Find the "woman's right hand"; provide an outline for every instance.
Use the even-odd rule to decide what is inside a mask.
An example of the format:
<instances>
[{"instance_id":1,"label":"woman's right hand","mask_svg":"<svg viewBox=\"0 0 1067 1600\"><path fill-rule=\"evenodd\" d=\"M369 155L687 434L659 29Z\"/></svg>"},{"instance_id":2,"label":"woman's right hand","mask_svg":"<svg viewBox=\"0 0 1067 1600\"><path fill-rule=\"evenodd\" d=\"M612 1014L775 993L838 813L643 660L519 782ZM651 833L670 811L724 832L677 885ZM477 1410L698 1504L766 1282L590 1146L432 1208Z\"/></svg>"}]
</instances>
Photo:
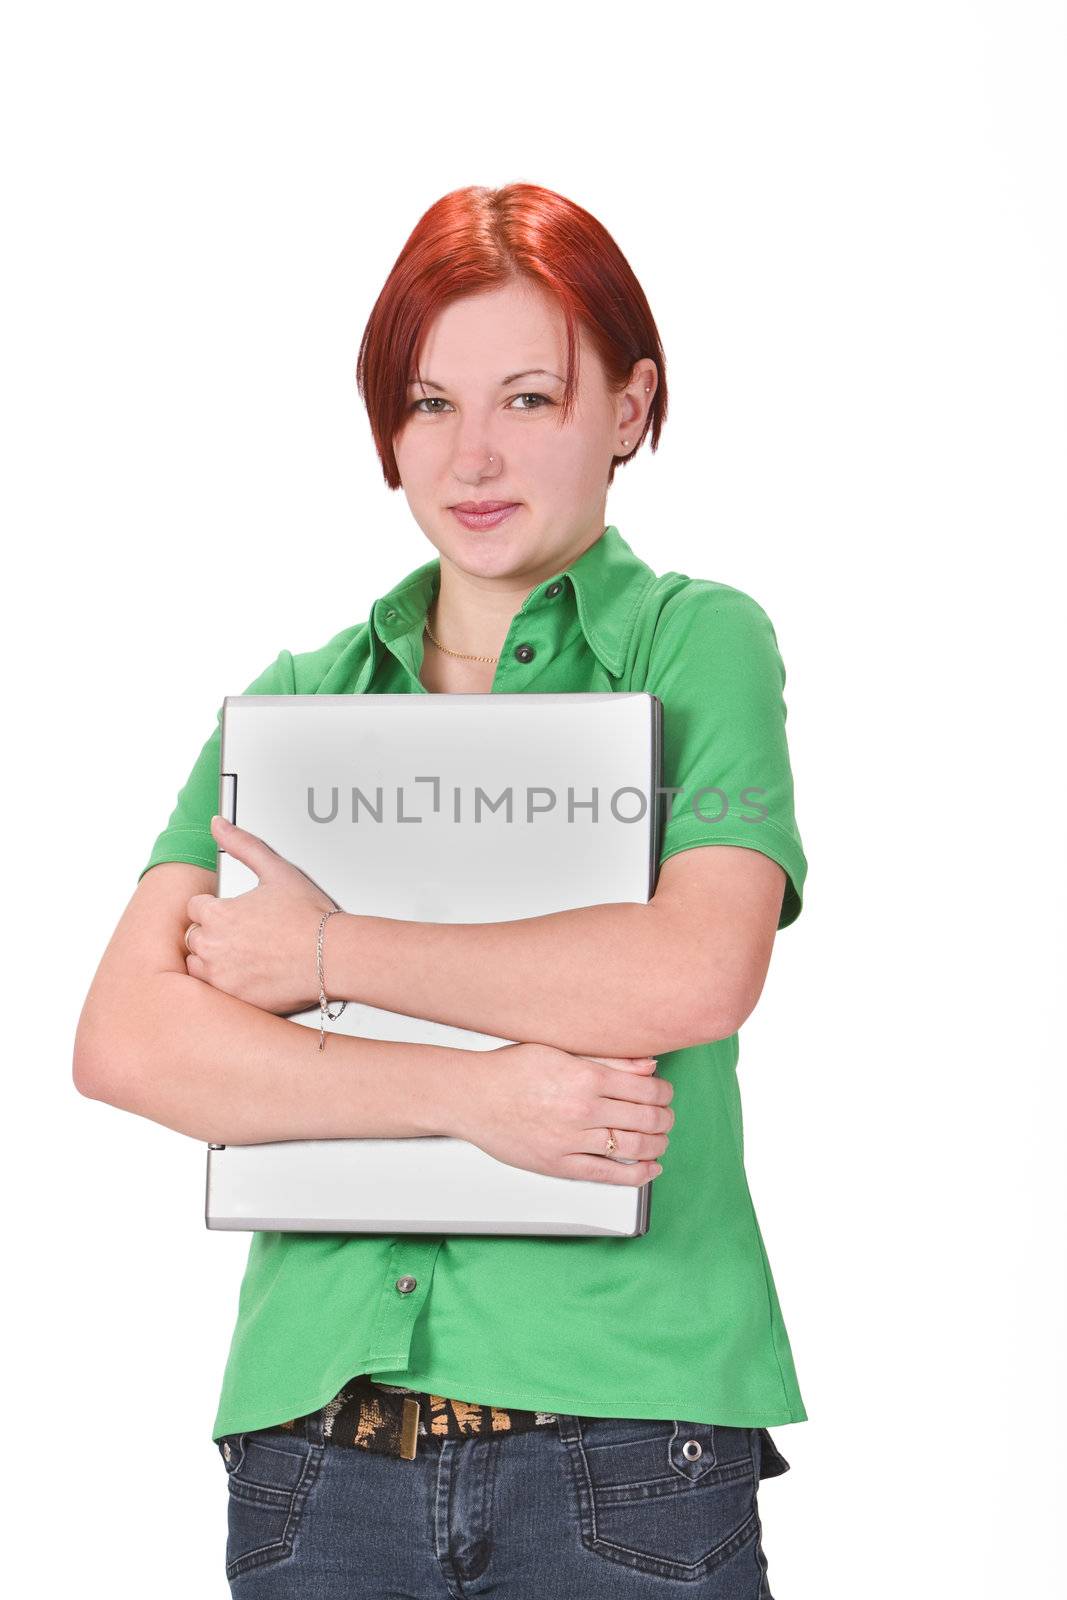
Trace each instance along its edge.
<instances>
[{"instance_id":1,"label":"woman's right hand","mask_svg":"<svg viewBox=\"0 0 1067 1600\"><path fill-rule=\"evenodd\" d=\"M515 1043L478 1053L468 1080L469 1094L459 1113L463 1125L458 1135L509 1165L556 1177L638 1186L651 1181L657 1160L665 1152L675 1116L669 1105L674 1091L672 1083L655 1076L655 1058L586 1057L538 1043ZM612 1156L604 1154L610 1126L614 1133L617 1148Z\"/></svg>"}]
</instances>

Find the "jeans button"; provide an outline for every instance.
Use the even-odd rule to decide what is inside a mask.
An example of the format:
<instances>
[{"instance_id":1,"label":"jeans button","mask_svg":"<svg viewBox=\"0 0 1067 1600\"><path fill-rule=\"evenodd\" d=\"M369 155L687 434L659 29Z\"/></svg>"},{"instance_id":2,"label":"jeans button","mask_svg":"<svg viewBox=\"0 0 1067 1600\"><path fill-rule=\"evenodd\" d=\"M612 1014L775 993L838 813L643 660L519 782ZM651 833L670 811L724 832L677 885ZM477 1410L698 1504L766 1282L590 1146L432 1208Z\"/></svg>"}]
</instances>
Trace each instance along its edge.
<instances>
[{"instance_id":1,"label":"jeans button","mask_svg":"<svg viewBox=\"0 0 1067 1600\"><path fill-rule=\"evenodd\" d=\"M686 1441L682 1447L682 1453L687 1460L694 1461L700 1458L702 1454L702 1447L698 1440L691 1439Z\"/></svg>"}]
</instances>

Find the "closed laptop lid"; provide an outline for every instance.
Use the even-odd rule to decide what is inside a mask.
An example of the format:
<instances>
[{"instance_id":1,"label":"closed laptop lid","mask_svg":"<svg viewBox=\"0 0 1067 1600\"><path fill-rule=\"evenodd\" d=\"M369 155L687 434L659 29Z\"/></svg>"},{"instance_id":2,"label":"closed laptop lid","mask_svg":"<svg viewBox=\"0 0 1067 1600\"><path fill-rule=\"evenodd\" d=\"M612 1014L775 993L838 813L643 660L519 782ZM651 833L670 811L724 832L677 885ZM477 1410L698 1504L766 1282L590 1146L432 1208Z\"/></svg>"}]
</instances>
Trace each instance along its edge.
<instances>
[{"instance_id":1,"label":"closed laptop lid","mask_svg":"<svg viewBox=\"0 0 1067 1600\"><path fill-rule=\"evenodd\" d=\"M661 705L649 694L235 696L224 701L219 810L302 870L344 911L443 923L511 920L594 904L649 900L654 891L662 824L660 797ZM556 1178L515 1168L458 1139L294 1141L209 1149L206 1211L208 1227L341 1231L639 1235L648 1228L651 1189ZM512 1040L349 1000L330 1032L469 1049L493 1049ZM219 849L219 897L256 888L255 873ZM317 1006L291 1018L318 1030Z\"/></svg>"}]
</instances>

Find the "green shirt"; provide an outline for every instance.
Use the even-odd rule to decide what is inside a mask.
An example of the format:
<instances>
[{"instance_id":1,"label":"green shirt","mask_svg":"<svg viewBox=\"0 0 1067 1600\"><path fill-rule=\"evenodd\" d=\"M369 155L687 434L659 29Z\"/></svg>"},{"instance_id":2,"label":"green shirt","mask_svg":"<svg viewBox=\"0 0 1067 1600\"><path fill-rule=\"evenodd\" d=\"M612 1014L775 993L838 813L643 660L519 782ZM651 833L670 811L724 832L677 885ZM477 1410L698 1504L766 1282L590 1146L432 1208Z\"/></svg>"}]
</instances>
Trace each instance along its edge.
<instances>
[{"instance_id":1,"label":"green shirt","mask_svg":"<svg viewBox=\"0 0 1067 1600\"><path fill-rule=\"evenodd\" d=\"M264 1427L321 1408L355 1374L482 1404L601 1416L692 1420L746 1428L804 1421L807 1415L744 1167L737 1036L659 1055L658 1073L674 1083L672 1139L654 1190L650 1230L642 1238L385 1235L259 1231L252 1238L212 1437ZM611 526L567 569L537 584L515 613L497 665L492 692L651 692L664 704L664 787L678 790L663 831L660 861L691 847L722 843L757 849L781 864L788 878L779 928L798 916L807 864L796 823L785 727L784 671L771 621L755 600L734 587L673 572L657 576ZM441 573L435 557L374 603L369 620L343 630L318 650L294 655L284 649L245 693L422 693L423 625ZM215 869L217 852L208 825L217 808L221 713L142 872L163 861L180 861ZM407 1294L395 1287L407 1275L418 1281Z\"/></svg>"}]
</instances>

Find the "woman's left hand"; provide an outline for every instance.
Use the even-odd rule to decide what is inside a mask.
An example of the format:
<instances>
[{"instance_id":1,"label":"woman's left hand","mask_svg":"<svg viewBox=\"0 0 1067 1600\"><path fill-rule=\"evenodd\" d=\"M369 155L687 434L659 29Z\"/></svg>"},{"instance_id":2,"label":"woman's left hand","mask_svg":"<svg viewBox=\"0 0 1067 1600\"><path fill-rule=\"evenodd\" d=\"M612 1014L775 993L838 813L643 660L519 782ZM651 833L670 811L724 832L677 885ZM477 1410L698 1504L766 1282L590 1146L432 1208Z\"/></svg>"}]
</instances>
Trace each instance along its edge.
<instances>
[{"instance_id":1,"label":"woman's left hand","mask_svg":"<svg viewBox=\"0 0 1067 1600\"><path fill-rule=\"evenodd\" d=\"M211 831L219 846L249 868L259 879L258 887L235 896L221 898L201 892L187 900L188 922L198 924L188 936L187 973L268 1012L287 1015L310 1009L319 1003L316 949L318 925L324 911L334 908L335 903L294 865L272 850L261 838L217 816L212 819Z\"/></svg>"}]
</instances>

